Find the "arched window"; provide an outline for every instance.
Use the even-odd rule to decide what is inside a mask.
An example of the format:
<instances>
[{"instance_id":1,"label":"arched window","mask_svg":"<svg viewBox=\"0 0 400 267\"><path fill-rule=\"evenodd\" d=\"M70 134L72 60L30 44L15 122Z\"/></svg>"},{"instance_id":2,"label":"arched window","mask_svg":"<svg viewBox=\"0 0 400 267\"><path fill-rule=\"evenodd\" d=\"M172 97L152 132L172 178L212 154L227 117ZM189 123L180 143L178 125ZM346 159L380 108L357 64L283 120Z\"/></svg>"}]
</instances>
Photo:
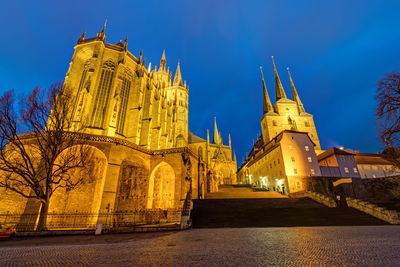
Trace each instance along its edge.
<instances>
[{"instance_id":1,"label":"arched window","mask_svg":"<svg viewBox=\"0 0 400 267\"><path fill-rule=\"evenodd\" d=\"M113 80L114 76L115 67L114 63L110 61L105 61L102 66L100 80L95 99L93 106L93 113L92 111L93 116L91 122L91 127L102 128L103 126L105 113L107 108Z\"/></svg>"},{"instance_id":2,"label":"arched window","mask_svg":"<svg viewBox=\"0 0 400 267\"><path fill-rule=\"evenodd\" d=\"M74 110L74 118L76 118L79 112L77 111L81 110L77 107L81 104L84 104L79 102L83 101L82 100L82 91L84 87L85 83L90 64L91 64L91 59L87 60L84 66L84 69L82 73L80 82L75 96Z\"/></svg>"},{"instance_id":3,"label":"arched window","mask_svg":"<svg viewBox=\"0 0 400 267\"><path fill-rule=\"evenodd\" d=\"M128 70L126 70L125 73L122 83L122 85L120 93L120 104L118 116L118 120L117 125L116 132L122 135L124 134L124 129L127 110L128 102L130 91L132 76L131 72Z\"/></svg>"}]
</instances>

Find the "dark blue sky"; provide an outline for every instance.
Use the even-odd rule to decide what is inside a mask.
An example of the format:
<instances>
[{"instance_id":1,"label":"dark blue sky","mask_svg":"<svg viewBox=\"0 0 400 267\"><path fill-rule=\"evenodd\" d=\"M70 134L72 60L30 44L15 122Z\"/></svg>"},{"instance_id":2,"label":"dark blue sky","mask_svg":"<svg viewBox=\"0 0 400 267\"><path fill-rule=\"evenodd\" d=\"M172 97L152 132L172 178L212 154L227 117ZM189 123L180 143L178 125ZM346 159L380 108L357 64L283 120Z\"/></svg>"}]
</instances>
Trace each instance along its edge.
<instances>
[{"instance_id":1,"label":"dark blue sky","mask_svg":"<svg viewBox=\"0 0 400 267\"><path fill-rule=\"evenodd\" d=\"M230 131L239 162L252 145L252 141L261 130L259 122L262 114L262 90L259 68L262 64L270 96L274 99L275 95L271 55L275 56L277 67L287 94L291 96L286 67L290 67L295 84L307 111L313 114L322 146L325 150L335 145L367 152L375 152L381 149L374 120L376 82L387 73L400 70L400 0L372 1L363 0L343 1L203 1L64 1L0 1L0 92L13 88L18 92L28 91L37 85L45 86L64 78L76 41L85 29L88 37L94 36L101 28L107 17L106 41L116 43L128 35L128 49L137 56L142 48L147 62L159 65L162 49L166 49L167 63L175 71L177 60L181 60L182 72L190 87L189 129L205 139L207 128L213 129L213 117L216 116L225 144Z\"/></svg>"}]
</instances>

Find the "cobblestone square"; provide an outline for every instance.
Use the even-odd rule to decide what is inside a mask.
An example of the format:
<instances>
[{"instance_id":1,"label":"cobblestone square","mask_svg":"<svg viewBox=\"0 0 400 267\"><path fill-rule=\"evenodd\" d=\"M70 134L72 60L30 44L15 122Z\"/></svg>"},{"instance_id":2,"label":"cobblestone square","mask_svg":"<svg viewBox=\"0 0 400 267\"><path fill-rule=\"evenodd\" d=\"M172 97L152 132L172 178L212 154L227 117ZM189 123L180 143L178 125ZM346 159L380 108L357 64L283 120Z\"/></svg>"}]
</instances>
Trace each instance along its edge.
<instances>
[{"instance_id":1,"label":"cobblestone square","mask_svg":"<svg viewBox=\"0 0 400 267\"><path fill-rule=\"evenodd\" d=\"M298 266L302 265L313 266L400 266L400 226L367 226L349 227L302 227L280 228L241 228L195 229L178 232L143 234L129 234L94 236L55 237L18 239L14 241L6 241L0 242L0 266L151 266Z\"/></svg>"}]
</instances>

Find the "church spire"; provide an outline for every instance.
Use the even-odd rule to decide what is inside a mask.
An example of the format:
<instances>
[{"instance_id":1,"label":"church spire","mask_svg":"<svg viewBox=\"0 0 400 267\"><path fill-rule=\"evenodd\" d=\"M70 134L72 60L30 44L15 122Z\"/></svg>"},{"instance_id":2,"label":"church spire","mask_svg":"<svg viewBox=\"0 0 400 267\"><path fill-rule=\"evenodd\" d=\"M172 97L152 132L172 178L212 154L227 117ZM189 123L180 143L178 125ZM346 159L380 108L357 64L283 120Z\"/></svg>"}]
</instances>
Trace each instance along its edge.
<instances>
[{"instance_id":1,"label":"church spire","mask_svg":"<svg viewBox=\"0 0 400 267\"><path fill-rule=\"evenodd\" d=\"M166 61L167 63L165 53L165 48L163 51L162 57L160 61L160 67L159 71L162 71L160 70L166 71Z\"/></svg>"},{"instance_id":2,"label":"church spire","mask_svg":"<svg viewBox=\"0 0 400 267\"><path fill-rule=\"evenodd\" d=\"M276 94L276 100L278 100L282 98L284 98L286 99L287 97L284 90L279 77L275 64L273 55L272 58L274 69L275 76Z\"/></svg>"},{"instance_id":3,"label":"church spire","mask_svg":"<svg viewBox=\"0 0 400 267\"><path fill-rule=\"evenodd\" d=\"M128 40L128 36L126 35L124 42L124 50L126 51L127 50Z\"/></svg>"},{"instance_id":4,"label":"church spire","mask_svg":"<svg viewBox=\"0 0 400 267\"><path fill-rule=\"evenodd\" d=\"M268 112L272 112L273 110L272 106L267 90L263 74L261 65L260 67L262 79L263 89L263 114L267 113Z\"/></svg>"},{"instance_id":5,"label":"church spire","mask_svg":"<svg viewBox=\"0 0 400 267\"><path fill-rule=\"evenodd\" d=\"M180 63L178 60L178 63L175 75L173 82L174 87L175 85L179 86L183 86L183 82L180 68Z\"/></svg>"},{"instance_id":6,"label":"church spire","mask_svg":"<svg viewBox=\"0 0 400 267\"><path fill-rule=\"evenodd\" d=\"M79 38L77 43L79 44L80 43L84 41L86 32L87 31L83 31L83 33L81 37Z\"/></svg>"},{"instance_id":7,"label":"church spire","mask_svg":"<svg viewBox=\"0 0 400 267\"><path fill-rule=\"evenodd\" d=\"M219 139L219 134L216 121L216 117L214 117L214 129L213 140L213 144L219 144L220 140Z\"/></svg>"},{"instance_id":8,"label":"church spire","mask_svg":"<svg viewBox=\"0 0 400 267\"><path fill-rule=\"evenodd\" d=\"M105 30L107 23L107 19L106 19L101 32L97 34L97 36L100 40L104 41L105 39Z\"/></svg>"},{"instance_id":9,"label":"church spire","mask_svg":"<svg viewBox=\"0 0 400 267\"><path fill-rule=\"evenodd\" d=\"M287 68L287 69L289 76L291 84L293 99L296 103L298 107L299 113L305 112L304 106L303 105L298 94L294 84L290 73L289 68Z\"/></svg>"}]
</instances>

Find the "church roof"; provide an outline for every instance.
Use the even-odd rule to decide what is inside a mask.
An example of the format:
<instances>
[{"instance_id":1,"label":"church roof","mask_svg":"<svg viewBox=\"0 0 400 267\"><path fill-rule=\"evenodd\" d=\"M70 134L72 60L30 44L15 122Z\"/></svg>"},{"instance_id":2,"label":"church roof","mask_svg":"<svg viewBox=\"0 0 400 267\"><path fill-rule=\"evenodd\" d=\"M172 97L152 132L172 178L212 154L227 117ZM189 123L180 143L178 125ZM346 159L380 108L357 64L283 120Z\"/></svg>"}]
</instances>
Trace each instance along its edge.
<instances>
[{"instance_id":1,"label":"church roof","mask_svg":"<svg viewBox=\"0 0 400 267\"><path fill-rule=\"evenodd\" d=\"M193 134L190 130L189 132L188 137L188 142L189 144L196 143L201 143L206 142L206 140Z\"/></svg>"},{"instance_id":2,"label":"church roof","mask_svg":"<svg viewBox=\"0 0 400 267\"><path fill-rule=\"evenodd\" d=\"M318 160L319 161L320 161L333 155L343 155L352 156L356 154L352 153L351 153L344 150L338 149L340 148L333 147L329 149L322 153L317 156Z\"/></svg>"},{"instance_id":3,"label":"church roof","mask_svg":"<svg viewBox=\"0 0 400 267\"><path fill-rule=\"evenodd\" d=\"M393 165L390 161L382 157L382 155L371 153L362 153L356 152L354 157L357 164L361 164L378 165Z\"/></svg>"}]
</instances>

